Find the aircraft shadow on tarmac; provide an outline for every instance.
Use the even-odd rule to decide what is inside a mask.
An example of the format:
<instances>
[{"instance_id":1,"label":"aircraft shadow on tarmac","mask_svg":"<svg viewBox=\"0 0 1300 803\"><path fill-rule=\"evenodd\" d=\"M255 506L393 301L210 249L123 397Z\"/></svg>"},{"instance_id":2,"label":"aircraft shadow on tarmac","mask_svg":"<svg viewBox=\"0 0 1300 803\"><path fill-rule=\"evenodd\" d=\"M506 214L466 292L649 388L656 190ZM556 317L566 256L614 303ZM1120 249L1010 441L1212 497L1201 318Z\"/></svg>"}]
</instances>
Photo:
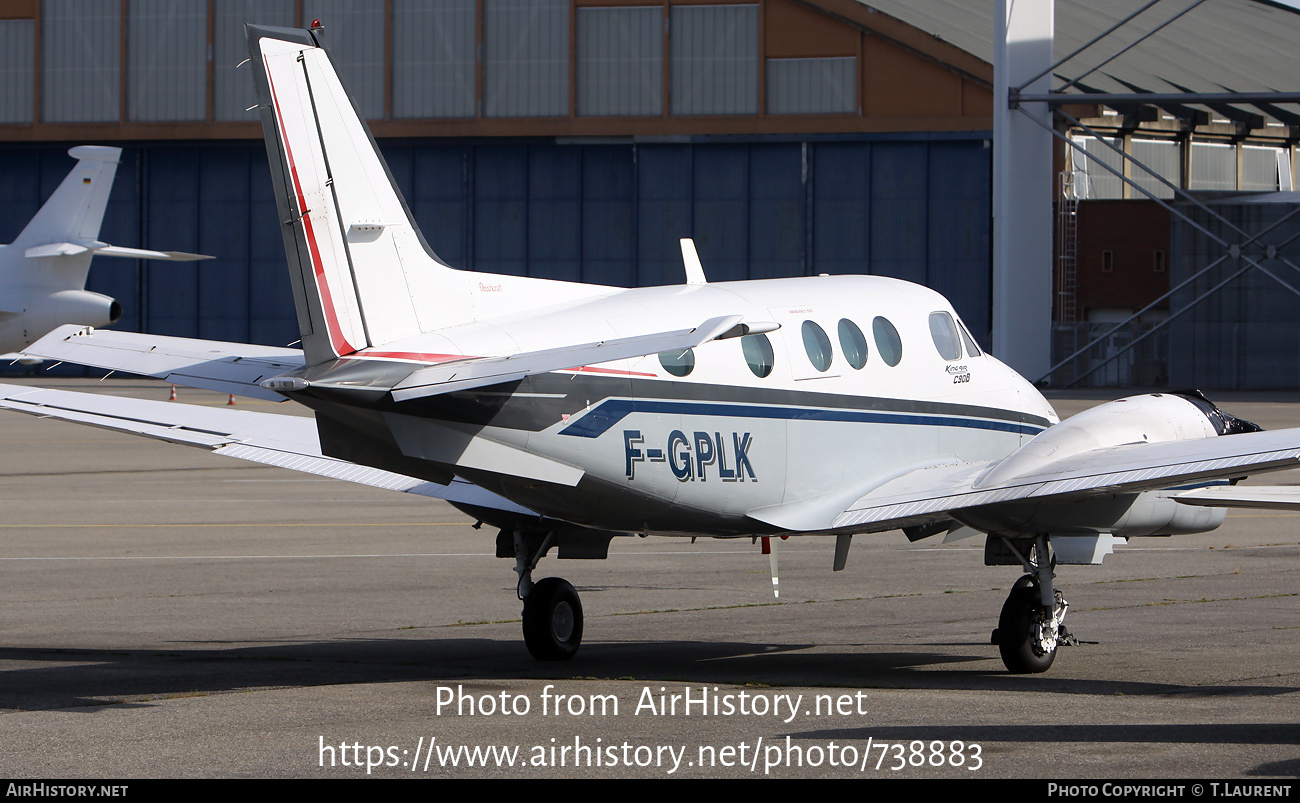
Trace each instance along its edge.
<instances>
[{"instance_id":1,"label":"aircraft shadow on tarmac","mask_svg":"<svg viewBox=\"0 0 1300 803\"><path fill-rule=\"evenodd\" d=\"M148 703L154 698L272 688L446 680L612 679L802 687L1042 692L1047 694L1102 695L1274 696L1300 691L1296 686L1213 686L1046 675L1020 676L1003 673L995 655L988 655L986 668L946 669L937 667L986 661L968 654L896 649L898 645L845 645L813 652L814 645L685 641L591 642L576 661L538 663L513 639L465 638L457 639L363 639L220 647L210 642L164 648L108 650L98 649L0 648L5 683L0 690L0 710L66 710ZM1190 731L1183 738L1212 742L1227 737ZM1288 726L1285 737L1300 744L1300 726Z\"/></svg>"}]
</instances>

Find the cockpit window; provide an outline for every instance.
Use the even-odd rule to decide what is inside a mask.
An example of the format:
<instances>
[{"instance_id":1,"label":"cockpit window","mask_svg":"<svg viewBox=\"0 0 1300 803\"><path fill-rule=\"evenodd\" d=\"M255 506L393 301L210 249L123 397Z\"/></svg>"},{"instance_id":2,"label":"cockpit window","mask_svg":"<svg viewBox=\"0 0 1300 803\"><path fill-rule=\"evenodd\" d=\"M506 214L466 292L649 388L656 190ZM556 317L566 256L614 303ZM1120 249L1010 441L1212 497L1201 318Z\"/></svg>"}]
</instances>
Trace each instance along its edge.
<instances>
[{"instance_id":1,"label":"cockpit window","mask_svg":"<svg viewBox=\"0 0 1300 803\"><path fill-rule=\"evenodd\" d=\"M941 357L948 361L954 361L962 358L962 349L959 333L951 315L944 311L936 311L929 314L929 327L934 344Z\"/></svg>"},{"instance_id":2,"label":"cockpit window","mask_svg":"<svg viewBox=\"0 0 1300 803\"><path fill-rule=\"evenodd\" d=\"M841 348L848 363L856 370L860 370L865 366L868 356L868 349L865 337L858 326L852 321L846 318L840 320L838 324L838 334Z\"/></svg>"},{"instance_id":3,"label":"cockpit window","mask_svg":"<svg viewBox=\"0 0 1300 803\"><path fill-rule=\"evenodd\" d=\"M982 353L967 329L964 323L958 317L957 323L967 350L967 355L971 357L980 357Z\"/></svg>"},{"instance_id":4,"label":"cockpit window","mask_svg":"<svg viewBox=\"0 0 1300 803\"><path fill-rule=\"evenodd\" d=\"M811 320L806 320L802 325L802 338L807 355L814 368L821 373L828 370L832 362L833 354L829 338L821 327Z\"/></svg>"},{"instance_id":5,"label":"cockpit window","mask_svg":"<svg viewBox=\"0 0 1300 803\"><path fill-rule=\"evenodd\" d=\"M879 316L874 318L872 327L877 350L880 354L882 359L891 367L899 365L902 355L902 344L898 332L892 323L884 317Z\"/></svg>"},{"instance_id":6,"label":"cockpit window","mask_svg":"<svg viewBox=\"0 0 1300 803\"><path fill-rule=\"evenodd\" d=\"M759 378L767 377L772 372L774 363L774 351L770 341L766 334L759 333L741 338L742 351L750 370Z\"/></svg>"},{"instance_id":7,"label":"cockpit window","mask_svg":"<svg viewBox=\"0 0 1300 803\"><path fill-rule=\"evenodd\" d=\"M687 349L680 351L675 351L662 352L658 355L661 365L669 374L679 377L684 377L690 374L695 366L695 357L692 349Z\"/></svg>"}]
</instances>

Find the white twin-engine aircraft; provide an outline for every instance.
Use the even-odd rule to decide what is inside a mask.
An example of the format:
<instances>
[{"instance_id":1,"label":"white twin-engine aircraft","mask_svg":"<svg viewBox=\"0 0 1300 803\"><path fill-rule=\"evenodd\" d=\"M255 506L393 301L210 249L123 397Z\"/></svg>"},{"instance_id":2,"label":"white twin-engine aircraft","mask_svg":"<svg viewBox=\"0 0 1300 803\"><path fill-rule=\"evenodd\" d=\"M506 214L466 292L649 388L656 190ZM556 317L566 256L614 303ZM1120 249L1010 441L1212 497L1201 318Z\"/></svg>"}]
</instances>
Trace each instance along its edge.
<instances>
[{"instance_id":1,"label":"white twin-engine aircraft","mask_svg":"<svg viewBox=\"0 0 1300 803\"><path fill-rule=\"evenodd\" d=\"M84 289L92 258L96 255L181 262L212 258L205 255L121 247L99 241L98 237L121 152L117 147L82 145L67 151L78 162L11 245L0 245L0 351L1 357L35 363L40 361L14 354L62 324L104 326L118 321L123 310L115 299Z\"/></svg>"},{"instance_id":2,"label":"white twin-engine aircraft","mask_svg":"<svg viewBox=\"0 0 1300 803\"><path fill-rule=\"evenodd\" d=\"M944 297L917 285L875 276L826 276L708 284L691 242L682 241L687 281L678 286L623 289L452 270L425 245L361 117L341 84L317 32L249 26L247 32L302 337L300 350L62 327L30 350L41 357L133 372L180 384L308 405L316 419L0 385L5 407L208 448L217 453L448 500L498 530L497 557L515 558L525 642L538 659L573 657L583 634L582 607L574 587L559 578L531 580L539 559L553 548L561 558L604 558L612 536L639 534L714 537L833 536L835 569L843 568L852 535L900 529L911 539L986 533L985 562L1024 567L999 617L997 642L1011 672L1044 672L1069 634L1063 623L1067 605L1054 585L1055 563L1096 563L1125 537L1209 531L1222 522L1225 506L1287 505L1299 501L1279 489L1234 487L1223 480L1300 465L1300 429L1269 433L1223 413L1198 394L1151 394L1105 404L1062 423L1031 384L979 349Z\"/></svg>"}]
</instances>

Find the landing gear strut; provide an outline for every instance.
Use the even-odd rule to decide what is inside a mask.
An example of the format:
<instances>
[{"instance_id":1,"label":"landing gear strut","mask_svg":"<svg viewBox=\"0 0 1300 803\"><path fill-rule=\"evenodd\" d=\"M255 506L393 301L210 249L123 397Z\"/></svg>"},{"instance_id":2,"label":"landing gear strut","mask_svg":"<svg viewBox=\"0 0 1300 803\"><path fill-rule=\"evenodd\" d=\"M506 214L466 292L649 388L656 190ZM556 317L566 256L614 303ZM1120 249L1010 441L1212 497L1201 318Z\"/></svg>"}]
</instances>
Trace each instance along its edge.
<instances>
[{"instance_id":1,"label":"landing gear strut","mask_svg":"<svg viewBox=\"0 0 1300 803\"><path fill-rule=\"evenodd\" d=\"M515 531L513 536L518 577L517 594L523 602L523 631L526 647L537 660L568 660L577 653L583 635L583 613L579 595L571 584L560 578L552 577L533 582L530 574L552 543L552 536L548 536L535 551L529 549L528 540L523 532Z\"/></svg>"},{"instance_id":2,"label":"landing gear strut","mask_svg":"<svg viewBox=\"0 0 1300 803\"><path fill-rule=\"evenodd\" d=\"M998 627L994 634L1004 665L1013 674L1031 674L1045 672L1053 663L1058 646L1063 643L1076 643L1065 627L1064 620L1068 607L1059 590L1053 588L1053 569L1046 536L1039 536L1035 545L1035 561L1026 560L1012 545L1008 544L1030 571L1015 583L1001 611Z\"/></svg>"}]
</instances>

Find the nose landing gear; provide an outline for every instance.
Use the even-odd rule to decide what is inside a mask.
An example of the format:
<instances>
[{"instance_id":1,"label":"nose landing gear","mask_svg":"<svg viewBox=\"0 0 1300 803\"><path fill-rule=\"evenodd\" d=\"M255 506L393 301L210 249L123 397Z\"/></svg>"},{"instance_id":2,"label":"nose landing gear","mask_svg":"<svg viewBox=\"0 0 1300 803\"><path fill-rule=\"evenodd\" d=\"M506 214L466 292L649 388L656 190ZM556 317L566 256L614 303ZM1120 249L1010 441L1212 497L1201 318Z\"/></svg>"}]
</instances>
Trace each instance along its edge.
<instances>
[{"instance_id":1,"label":"nose landing gear","mask_svg":"<svg viewBox=\"0 0 1300 803\"><path fill-rule=\"evenodd\" d=\"M1045 672L1053 663L1057 648L1068 635L1063 622L1068 607L1059 590L1053 592L1054 603L1050 608L1042 604L1040 587L1032 576L1026 574L1017 581L1002 608L996 633L996 640L1004 665L1012 674L1032 674Z\"/></svg>"},{"instance_id":2,"label":"nose landing gear","mask_svg":"<svg viewBox=\"0 0 1300 803\"><path fill-rule=\"evenodd\" d=\"M1031 559L1027 558L1007 539L1002 539L1029 572L1017 580L1001 610L998 627L993 634L993 640L998 646L1004 665L1012 674L1033 674L1045 672L1051 666L1060 645L1078 643L1065 627L1064 619L1069 607L1059 590L1053 588L1055 559L1051 557L1047 536L1039 535L1035 540Z\"/></svg>"}]
</instances>

